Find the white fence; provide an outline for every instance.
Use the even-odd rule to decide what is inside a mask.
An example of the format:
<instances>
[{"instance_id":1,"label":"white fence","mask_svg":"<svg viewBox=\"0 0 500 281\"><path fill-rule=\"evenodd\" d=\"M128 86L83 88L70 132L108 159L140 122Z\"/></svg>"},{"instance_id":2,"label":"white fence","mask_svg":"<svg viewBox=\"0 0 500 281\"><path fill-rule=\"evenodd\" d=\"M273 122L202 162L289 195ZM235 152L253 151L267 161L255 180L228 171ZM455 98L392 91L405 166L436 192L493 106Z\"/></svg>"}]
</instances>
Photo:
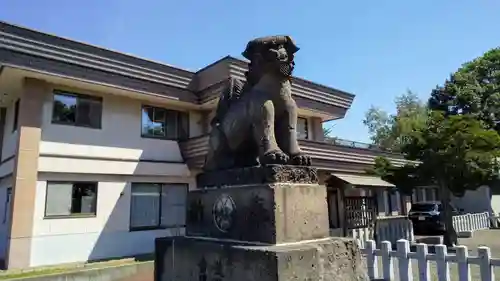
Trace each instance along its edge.
<instances>
[{"instance_id":1,"label":"white fence","mask_svg":"<svg viewBox=\"0 0 500 281\"><path fill-rule=\"evenodd\" d=\"M405 216L392 216L390 217L380 217L376 219L375 226L374 228L369 227L365 228L352 229L348 231L348 236L354 238L363 249L365 246L365 242L369 240L376 240L378 244L383 241L389 241L393 243L400 239L404 239L412 241L414 240L413 227L411 221Z\"/></svg>"},{"instance_id":2,"label":"white fence","mask_svg":"<svg viewBox=\"0 0 500 281\"><path fill-rule=\"evenodd\" d=\"M426 244L416 244L416 252L410 252L410 244L408 240L398 240L396 250L392 250L392 246L390 242L386 241L382 242L380 249L376 249L376 243L372 239L366 242L366 248L362 250L366 257L369 279L377 279L381 278L388 281L398 280L403 281L456 281L472 281L470 266L472 264L479 266L479 273L480 279L475 278L474 281L495 281L494 267L500 267L500 259L492 259L489 247L478 247L478 256L469 256L467 247L463 246L456 246L456 253L448 254L446 245L435 245L435 253L429 253ZM437 275L431 275L430 266L431 261L436 263ZM457 272L450 276L450 266L451 262L457 264ZM418 269L416 274L413 273L412 262L416 262ZM396 275L393 261L397 261L398 270ZM380 264L382 268L381 272L377 269Z\"/></svg>"},{"instance_id":3,"label":"white fence","mask_svg":"<svg viewBox=\"0 0 500 281\"><path fill-rule=\"evenodd\" d=\"M397 240L403 239L411 241L414 241L413 225L411 221L405 216L393 216L391 217L384 217L376 219L376 229L375 231L376 235L375 240L379 246L382 241L388 241L395 244Z\"/></svg>"},{"instance_id":4,"label":"white fence","mask_svg":"<svg viewBox=\"0 0 500 281\"><path fill-rule=\"evenodd\" d=\"M491 220L489 212L482 212L484 213L469 214L453 216L453 225L456 232L473 231L487 229L489 229Z\"/></svg>"}]
</instances>

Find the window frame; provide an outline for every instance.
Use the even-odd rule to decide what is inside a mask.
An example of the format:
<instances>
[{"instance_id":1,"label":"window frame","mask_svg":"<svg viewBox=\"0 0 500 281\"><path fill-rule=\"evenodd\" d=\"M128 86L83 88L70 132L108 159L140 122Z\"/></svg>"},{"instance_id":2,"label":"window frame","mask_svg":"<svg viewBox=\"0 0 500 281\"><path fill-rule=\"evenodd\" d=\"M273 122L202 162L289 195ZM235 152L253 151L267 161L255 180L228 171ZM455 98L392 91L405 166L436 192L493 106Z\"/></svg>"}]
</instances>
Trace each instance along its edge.
<instances>
[{"instance_id":1,"label":"window frame","mask_svg":"<svg viewBox=\"0 0 500 281\"><path fill-rule=\"evenodd\" d=\"M76 218L90 218L97 217L98 209L98 198L99 182L95 181L47 181L45 188L45 198L44 215L44 219L55 219ZM47 215L47 206L48 190L49 184L72 184L72 193L73 193L74 185L77 184L95 184L95 197L93 201L95 205L95 211L92 213L77 213L66 215ZM73 196L72 194L71 200L73 201Z\"/></svg>"},{"instance_id":2,"label":"window frame","mask_svg":"<svg viewBox=\"0 0 500 281\"><path fill-rule=\"evenodd\" d=\"M307 118L305 117L297 117L297 122L298 124L298 120L302 119L303 121L304 119L305 125L305 132L306 138L299 138L297 134L297 138L300 140L307 140L311 139L309 137L309 123ZM298 130L298 125L297 128ZM298 131L297 132L298 134Z\"/></svg>"},{"instance_id":3,"label":"window frame","mask_svg":"<svg viewBox=\"0 0 500 281\"><path fill-rule=\"evenodd\" d=\"M142 104L140 112L141 114L141 118L140 133L142 138L158 139L165 140L185 140L189 139L190 132L189 116L189 112L172 109L167 108L148 104ZM177 125L176 133L176 137L173 138L165 136L158 136L146 134L143 131L143 112L145 108L158 109L165 110L165 113L169 112L168 111L176 113L176 127ZM179 131L181 130L181 114L185 114L187 119L186 134L184 137L180 137ZM165 114L164 124L166 125L167 115Z\"/></svg>"},{"instance_id":4,"label":"window frame","mask_svg":"<svg viewBox=\"0 0 500 281\"><path fill-rule=\"evenodd\" d=\"M12 127L12 132L18 131L17 130L19 126L19 117L20 103L20 99L17 99L15 103L14 104L14 113Z\"/></svg>"},{"instance_id":5,"label":"window frame","mask_svg":"<svg viewBox=\"0 0 500 281\"><path fill-rule=\"evenodd\" d=\"M154 230L169 229L178 228L182 228L186 227L186 223L180 225L162 226L162 222L161 217L163 204L161 199L162 195L162 189L164 185L175 185L184 186L187 195L189 191L189 183L169 183L147 182L130 182L130 192L129 215L129 232L142 231ZM160 196L158 212L159 217L158 224L154 226L142 226L136 227L132 226L132 203L133 185L136 184L142 184L159 185L159 198ZM188 203L186 201L185 205Z\"/></svg>"},{"instance_id":6,"label":"window frame","mask_svg":"<svg viewBox=\"0 0 500 281\"><path fill-rule=\"evenodd\" d=\"M104 108L104 102L102 97L84 94L77 93L58 89L54 89L52 92L52 107L51 124L70 126L84 128L94 129L98 129L98 130L102 129L102 119ZM99 122L98 126L92 126L83 124L79 124L77 120L79 99L90 100L100 102L101 107L100 114ZM68 97L73 97L76 99L76 103L75 122L66 122L62 121L54 120L54 114L55 106L54 108L55 99L56 95Z\"/></svg>"}]
</instances>

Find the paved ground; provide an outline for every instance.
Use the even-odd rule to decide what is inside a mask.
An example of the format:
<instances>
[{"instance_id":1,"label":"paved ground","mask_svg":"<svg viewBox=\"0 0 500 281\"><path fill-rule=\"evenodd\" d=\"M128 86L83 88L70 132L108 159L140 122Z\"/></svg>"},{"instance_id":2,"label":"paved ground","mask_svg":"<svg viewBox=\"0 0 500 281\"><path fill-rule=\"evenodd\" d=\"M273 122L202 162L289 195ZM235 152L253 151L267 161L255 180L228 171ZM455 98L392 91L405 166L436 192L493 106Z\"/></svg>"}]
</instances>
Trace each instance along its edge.
<instances>
[{"instance_id":1,"label":"paved ground","mask_svg":"<svg viewBox=\"0 0 500 281\"><path fill-rule=\"evenodd\" d=\"M500 258L500 229L492 229L479 231L475 231L472 238L460 239L459 243L468 247L470 254L477 254L476 249L481 246L486 246L490 248L492 253L492 257L496 258Z\"/></svg>"}]
</instances>

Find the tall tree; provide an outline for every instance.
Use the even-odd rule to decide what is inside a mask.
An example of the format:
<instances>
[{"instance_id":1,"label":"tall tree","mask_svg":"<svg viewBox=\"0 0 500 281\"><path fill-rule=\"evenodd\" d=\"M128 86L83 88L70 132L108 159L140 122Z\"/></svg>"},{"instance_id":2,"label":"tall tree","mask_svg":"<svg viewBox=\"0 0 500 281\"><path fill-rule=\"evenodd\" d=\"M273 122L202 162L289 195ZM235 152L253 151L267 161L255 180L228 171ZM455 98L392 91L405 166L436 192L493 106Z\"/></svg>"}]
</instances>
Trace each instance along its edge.
<instances>
[{"instance_id":1,"label":"tall tree","mask_svg":"<svg viewBox=\"0 0 500 281\"><path fill-rule=\"evenodd\" d=\"M402 150L408 160L415 160L419 163L400 167L394 167L386 160L378 159L374 170L377 174L399 186L404 185L410 188L424 184L431 184L439 187L446 232L443 239L447 245L457 244L457 236L452 223L452 215L450 206L451 194L460 196L467 190L472 190L482 185L488 185L497 178L499 167L498 159L500 155L500 136L496 131L485 127L482 122L471 115L461 115L447 116L439 111L432 111L428 118L425 127L411 132L405 136L407 141Z\"/></svg>"},{"instance_id":2,"label":"tall tree","mask_svg":"<svg viewBox=\"0 0 500 281\"><path fill-rule=\"evenodd\" d=\"M444 209L446 228L445 243L450 244L456 241L456 234L453 228L449 203L451 193L460 197L467 190L473 190L482 185L487 185L498 177L499 168L498 164L500 144L500 47L487 52L482 56L466 63L448 78L442 86L437 86L432 92L428 102L429 116L424 126L413 127L411 132L402 131L401 136L405 141L401 148L407 159L420 161L417 165L400 168L394 167L382 160L377 160L374 172L388 179L402 183L415 183L409 177L405 177L404 173L411 175L413 179L417 179L439 186L440 196Z\"/></svg>"},{"instance_id":3,"label":"tall tree","mask_svg":"<svg viewBox=\"0 0 500 281\"><path fill-rule=\"evenodd\" d=\"M330 134L332 133L333 125L331 125L327 127L325 126L322 127L323 131L323 135L325 138L329 138L331 137Z\"/></svg>"},{"instance_id":4,"label":"tall tree","mask_svg":"<svg viewBox=\"0 0 500 281\"><path fill-rule=\"evenodd\" d=\"M430 109L442 111L447 115L471 115L485 123L490 128L500 131L500 47L487 52L482 56L477 58L470 62L466 63L447 80L443 86L436 87L432 92L428 104Z\"/></svg>"},{"instance_id":5,"label":"tall tree","mask_svg":"<svg viewBox=\"0 0 500 281\"><path fill-rule=\"evenodd\" d=\"M427 105L413 92L409 90L405 93L395 98L396 109L396 113L392 114L373 106L365 113L365 118L363 122L368 128L371 139L373 143L383 148L397 151L401 150L401 146L405 144L405 135L409 132L425 125L425 121L427 117Z\"/></svg>"}]
</instances>

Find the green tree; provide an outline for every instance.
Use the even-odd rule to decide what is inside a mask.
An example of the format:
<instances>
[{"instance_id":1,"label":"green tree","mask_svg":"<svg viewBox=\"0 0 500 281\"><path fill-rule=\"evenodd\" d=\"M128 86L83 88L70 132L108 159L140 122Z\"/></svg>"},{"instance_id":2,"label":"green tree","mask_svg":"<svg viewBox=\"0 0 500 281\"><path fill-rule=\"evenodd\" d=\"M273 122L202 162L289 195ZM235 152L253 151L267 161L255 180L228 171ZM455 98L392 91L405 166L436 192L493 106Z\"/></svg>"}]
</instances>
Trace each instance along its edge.
<instances>
[{"instance_id":1,"label":"green tree","mask_svg":"<svg viewBox=\"0 0 500 281\"><path fill-rule=\"evenodd\" d=\"M452 214L450 208L451 193L460 197L467 190L473 190L482 185L488 185L497 178L499 167L498 159L500 155L500 135L495 131L484 126L483 122L470 115L460 115L446 116L443 112L433 111L429 116L425 126L406 135L406 144L402 147L402 151L408 160L416 160L418 164L395 167L385 160L377 160L374 171L379 175L395 184L408 184L407 190L422 184L431 184L439 187L441 202L443 206L443 216L445 220L446 232L443 239L447 245L457 244L457 236L452 223Z\"/></svg>"},{"instance_id":2,"label":"green tree","mask_svg":"<svg viewBox=\"0 0 500 281\"><path fill-rule=\"evenodd\" d=\"M323 135L325 138L329 138L331 133L332 133L333 125L332 126L326 127L324 126L322 127L323 131Z\"/></svg>"},{"instance_id":3,"label":"green tree","mask_svg":"<svg viewBox=\"0 0 500 281\"><path fill-rule=\"evenodd\" d=\"M373 143L385 149L398 151L401 150L401 146L405 144L405 135L408 133L425 125L425 121L427 117L427 105L413 92L409 90L405 93L395 98L396 109L396 113L392 114L373 106L365 113L364 125L368 127L370 137Z\"/></svg>"},{"instance_id":4,"label":"green tree","mask_svg":"<svg viewBox=\"0 0 500 281\"><path fill-rule=\"evenodd\" d=\"M466 63L447 80L443 86L436 87L432 92L428 104L430 109L442 111L447 115L471 115L484 122L487 127L500 131L500 48L496 48L487 52L482 56L477 58L470 62Z\"/></svg>"},{"instance_id":5,"label":"green tree","mask_svg":"<svg viewBox=\"0 0 500 281\"><path fill-rule=\"evenodd\" d=\"M398 185L407 185L409 190L416 186L424 184L432 184L439 187L441 200L444 208L444 215L446 224L445 243L449 245L456 242L456 234L453 228L449 203L451 195L462 196L466 190L473 190L482 185L488 185L498 178L499 167L500 131L500 47L487 52L482 56L466 63L446 80L443 86L437 86L432 92L428 102L428 113L425 122L416 121L417 126L413 126L411 131L401 130L397 136L404 140L400 151L405 154L406 159L419 161L414 166L408 165L401 167L394 167L385 159L377 159L373 172Z\"/></svg>"}]
</instances>

